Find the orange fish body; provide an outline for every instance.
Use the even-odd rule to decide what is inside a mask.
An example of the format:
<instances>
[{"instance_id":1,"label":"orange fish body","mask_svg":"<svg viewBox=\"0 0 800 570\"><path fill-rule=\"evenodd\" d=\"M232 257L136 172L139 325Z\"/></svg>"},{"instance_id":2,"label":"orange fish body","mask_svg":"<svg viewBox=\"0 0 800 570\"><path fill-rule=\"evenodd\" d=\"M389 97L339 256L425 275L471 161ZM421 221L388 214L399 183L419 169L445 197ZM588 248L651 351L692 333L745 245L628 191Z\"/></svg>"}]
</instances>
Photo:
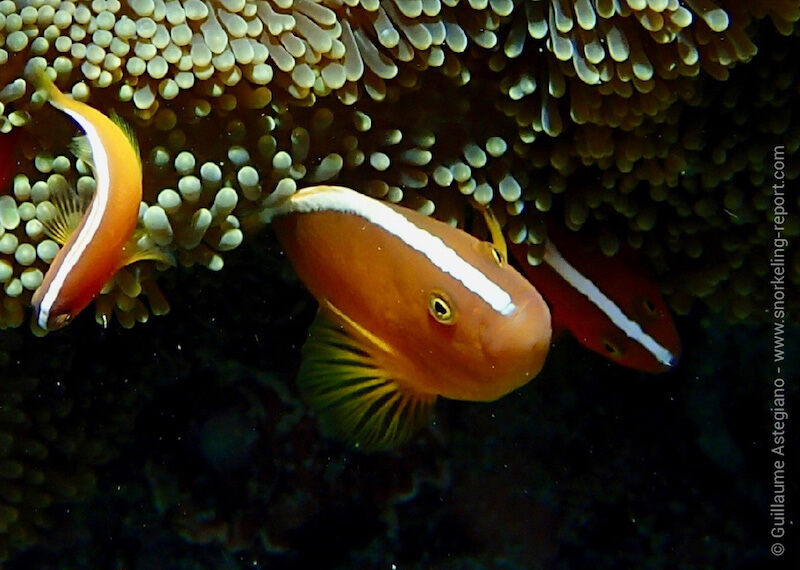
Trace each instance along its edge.
<instances>
[{"instance_id":1,"label":"orange fish body","mask_svg":"<svg viewBox=\"0 0 800 570\"><path fill-rule=\"evenodd\" d=\"M142 194L142 168L137 148L129 136L118 123L88 105L66 97L42 71L35 79L39 87L45 89L53 106L69 115L84 131L89 145L96 182L96 189L86 213L58 253L33 297L34 317L38 327L47 330L59 328L85 308L124 263L126 245L135 230Z\"/></svg>"},{"instance_id":2,"label":"orange fish body","mask_svg":"<svg viewBox=\"0 0 800 570\"><path fill-rule=\"evenodd\" d=\"M330 325L321 332L328 338L336 329L350 339L353 349L343 355L314 362L316 322L312 329L300 378L301 390L322 417L329 408L332 423L348 423L340 416L360 412L354 401L371 390L370 381L380 393L370 400L376 407L383 397L427 409L438 395L451 399L491 401L527 383L541 368L550 345L550 315L545 303L533 286L499 256L493 246L462 231L411 210L380 202L348 189L322 186L299 191L271 215L271 223L298 275L320 303L320 314ZM367 448L391 447L411 434L406 429L396 438L384 429L364 430L357 427L337 430L339 436ZM348 366L357 361L356 369L347 372L357 378L343 381L353 389L351 394L326 379L339 377L337 358ZM386 425L405 420L390 410L376 415ZM359 423L370 424L369 406L365 406Z\"/></svg>"},{"instance_id":3,"label":"orange fish body","mask_svg":"<svg viewBox=\"0 0 800 570\"><path fill-rule=\"evenodd\" d=\"M680 354L680 340L669 310L657 284L634 260L629 251L621 252L613 257L606 256L596 248L591 249L582 244L575 234L548 227L548 241L543 262L537 266L531 266L527 261L527 245L511 245L512 254L518 260L526 276L542 294L551 308L554 330L568 329L581 344L611 360L627 367L650 373L664 372L675 365Z\"/></svg>"}]
</instances>

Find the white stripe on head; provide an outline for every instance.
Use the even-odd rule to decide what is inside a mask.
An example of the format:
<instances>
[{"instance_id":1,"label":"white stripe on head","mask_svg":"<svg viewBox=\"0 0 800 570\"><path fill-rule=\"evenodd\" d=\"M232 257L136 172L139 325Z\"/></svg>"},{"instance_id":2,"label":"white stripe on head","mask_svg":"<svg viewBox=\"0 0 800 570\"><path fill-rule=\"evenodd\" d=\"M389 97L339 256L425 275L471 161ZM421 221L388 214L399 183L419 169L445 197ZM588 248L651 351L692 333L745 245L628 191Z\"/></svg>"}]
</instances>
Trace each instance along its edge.
<instances>
[{"instance_id":1,"label":"white stripe on head","mask_svg":"<svg viewBox=\"0 0 800 570\"><path fill-rule=\"evenodd\" d=\"M107 207L110 182L110 168L108 154L101 137L94 124L78 112L53 103L61 110L75 120L84 131L90 145L96 183L96 188L88 210L83 228L65 256L42 299L40 306L37 320L39 327L46 330L50 312L61 291L67 278L81 258L84 250L94 240Z\"/></svg>"},{"instance_id":2,"label":"white stripe on head","mask_svg":"<svg viewBox=\"0 0 800 570\"><path fill-rule=\"evenodd\" d=\"M516 307L509 294L479 270L467 262L438 237L417 226L401 214L379 201L347 188L332 186L331 187L309 188L300 191L281 203L264 217L268 221L283 214L323 211L331 211L356 215L383 229L426 257L436 268L452 277L502 315L508 315L514 312Z\"/></svg>"},{"instance_id":3,"label":"white stripe on head","mask_svg":"<svg viewBox=\"0 0 800 570\"><path fill-rule=\"evenodd\" d=\"M667 366L672 366L675 362L675 356L643 330L640 325L626 316L621 309L592 282L583 275L563 258L553 243L549 239L545 246L544 261L550 266L565 280L584 296L610 319L614 325L620 329L629 337L641 345L661 363Z\"/></svg>"}]
</instances>

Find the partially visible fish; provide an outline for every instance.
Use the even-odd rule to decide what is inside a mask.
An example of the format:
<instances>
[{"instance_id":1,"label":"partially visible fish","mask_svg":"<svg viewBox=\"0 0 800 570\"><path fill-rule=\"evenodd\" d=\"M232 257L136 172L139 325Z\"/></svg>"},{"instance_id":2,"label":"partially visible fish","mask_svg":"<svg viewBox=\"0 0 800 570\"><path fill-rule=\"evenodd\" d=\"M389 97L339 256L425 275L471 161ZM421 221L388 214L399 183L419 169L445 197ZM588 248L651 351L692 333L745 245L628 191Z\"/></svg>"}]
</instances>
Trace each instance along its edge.
<instances>
[{"instance_id":1,"label":"partially visible fish","mask_svg":"<svg viewBox=\"0 0 800 570\"><path fill-rule=\"evenodd\" d=\"M21 133L21 129L17 128L8 133L0 133L0 193L5 193L7 186L12 178L17 169L16 149Z\"/></svg>"},{"instance_id":2,"label":"partially visible fish","mask_svg":"<svg viewBox=\"0 0 800 570\"><path fill-rule=\"evenodd\" d=\"M139 208L142 197L142 167L137 146L129 129L121 121L110 118L90 106L66 96L58 89L44 70L35 70L29 74L37 88L46 92L52 105L72 118L84 131L86 144L76 144L76 154L91 165L96 181L96 189L87 209L76 227L63 228L60 241L64 242L32 299L35 324L42 329L53 330L62 327L87 306L120 267L130 262L125 247L131 238L137 225Z\"/></svg>"},{"instance_id":3,"label":"partially visible fish","mask_svg":"<svg viewBox=\"0 0 800 570\"><path fill-rule=\"evenodd\" d=\"M491 402L526 383L541 370L551 341L550 314L541 296L492 244L483 242L462 231L414 211L382 202L343 187L321 186L303 189L264 213L264 221L270 222L300 278L321 304L309 334L298 379L301 393L318 415L327 433L365 450L385 449L401 444L428 421L437 397Z\"/></svg>"},{"instance_id":4,"label":"partially visible fish","mask_svg":"<svg viewBox=\"0 0 800 570\"><path fill-rule=\"evenodd\" d=\"M511 245L512 255L518 260L523 272L544 297L551 309L554 330L567 329L586 347L621 365L650 373L659 373L671 369L677 362L681 349L679 336L669 310L662 296L657 282L627 252L611 257L605 255L597 248L588 248L573 234L549 226L543 262L533 267L527 260L528 245Z\"/></svg>"}]
</instances>

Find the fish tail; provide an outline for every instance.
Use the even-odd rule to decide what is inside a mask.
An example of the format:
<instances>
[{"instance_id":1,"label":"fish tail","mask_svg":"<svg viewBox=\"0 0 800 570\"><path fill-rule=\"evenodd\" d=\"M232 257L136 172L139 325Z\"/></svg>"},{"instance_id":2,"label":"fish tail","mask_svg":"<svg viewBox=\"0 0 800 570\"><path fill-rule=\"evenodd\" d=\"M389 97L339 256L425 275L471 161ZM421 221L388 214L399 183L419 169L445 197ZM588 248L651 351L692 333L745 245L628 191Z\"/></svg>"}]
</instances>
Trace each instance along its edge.
<instances>
[{"instance_id":1,"label":"fish tail","mask_svg":"<svg viewBox=\"0 0 800 570\"><path fill-rule=\"evenodd\" d=\"M48 67L44 66L34 65L33 61L26 71L26 76L32 83L36 91L43 91L46 95L47 99L58 108L62 108L62 102L66 97L57 87L48 72Z\"/></svg>"}]
</instances>

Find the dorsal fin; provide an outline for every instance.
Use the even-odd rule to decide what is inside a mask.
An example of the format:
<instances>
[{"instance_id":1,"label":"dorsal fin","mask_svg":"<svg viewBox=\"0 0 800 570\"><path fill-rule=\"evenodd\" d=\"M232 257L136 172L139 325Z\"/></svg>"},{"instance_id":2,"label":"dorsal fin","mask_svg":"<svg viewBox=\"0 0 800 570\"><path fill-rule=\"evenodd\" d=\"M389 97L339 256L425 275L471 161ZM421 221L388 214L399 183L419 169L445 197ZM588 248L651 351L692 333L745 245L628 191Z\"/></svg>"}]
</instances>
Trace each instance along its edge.
<instances>
[{"instance_id":1,"label":"dorsal fin","mask_svg":"<svg viewBox=\"0 0 800 570\"><path fill-rule=\"evenodd\" d=\"M480 211L483 215L486 225L489 230L492 240L493 245L504 261L508 259L507 245L502 230L501 226L489 204L481 204L474 200L472 200L474 207Z\"/></svg>"},{"instance_id":2,"label":"dorsal fin","mask_svg":"<svg viewBox=\"0 0 800 570\"><path fill-rule=\"evenodd\" d=\"M434 394L421 394L402 388L385 362L395 356L386 353L351 326L352 322L332 308L321 307L310 329L308 339L303 348L303 359L298 376L298 385L302 395L317 414L324 432L333 437L365 451L386 450L402 444L427 423L432 414L436 398Z\"/></svg>"},{"instance_id":3,"label":"dorsal fin","mask_svg":"<svg viewBox=\"0 0 800 570\"><path fill-rule=\"evenodd\" d=\"M94 168L92 153L88 138L84 134L73 138L70 147L71 152L78 158L84 161L92 168ZM109 118L121 129L133 148L140 166L141 166L141 156L137 138L131 126L115 112L112 110L109 114Z\"/></svg>"},{"instance_id":4,"label":"dorsal fin","mask_svg":"<svg viewBox=\"0 0 800 570\"><path fill-rule=\"evenodd\" d=\"M137 157L140 167L141 165L141 157L139 143L134 131L130 124L113 110L111 110L108 116L123 132L133 148Z\"/></svg>"}]
</instances>

